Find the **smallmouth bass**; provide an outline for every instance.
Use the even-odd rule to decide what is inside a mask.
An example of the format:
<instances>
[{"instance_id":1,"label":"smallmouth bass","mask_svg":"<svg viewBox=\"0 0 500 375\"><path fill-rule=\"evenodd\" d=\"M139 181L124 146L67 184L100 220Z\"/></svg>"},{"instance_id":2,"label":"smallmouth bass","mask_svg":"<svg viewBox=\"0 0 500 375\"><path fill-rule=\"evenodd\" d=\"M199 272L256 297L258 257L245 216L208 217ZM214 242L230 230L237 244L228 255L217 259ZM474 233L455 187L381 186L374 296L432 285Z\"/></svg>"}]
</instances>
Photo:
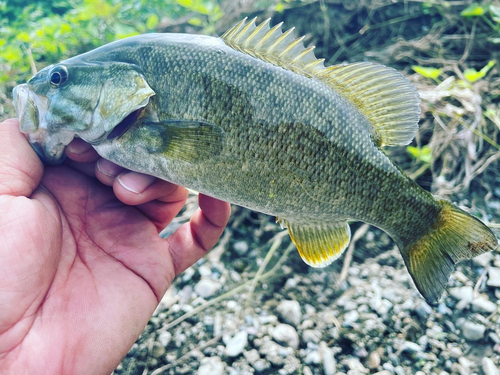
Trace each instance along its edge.
<instances>
[{"instance_id":1,"label":"smallmouth bass","mask_svg":"<svg viewBox=\"0 0 500 375\"><path fill-rule=\"evenodd\" d=\"M277 217L281 225L287 228L303 260L314 268L326 266L339 257L350 242L349 220L363 221L381 228L395 240L417 288L430 304L438 301L456 263L496 248L498 240L482 222L445 200L435 197L418 186L387 158L381 147L409 144L417 131L420 112L418 95L414 87L395 69L367 62L325 67L322 60L315 57L312 47L304 48L301 37L295 40L292 29L282 33L280 23L271 29L269 19L260 24L244 19L219 38L182 34L148 34L117 41L43 69L28 82L15 88L14 99L20 127L42 159L52 164L62 161L65 146L76 136L90 143L101 156L128 169L152 175L220 199Z\"/></svg>"}]
</instances>

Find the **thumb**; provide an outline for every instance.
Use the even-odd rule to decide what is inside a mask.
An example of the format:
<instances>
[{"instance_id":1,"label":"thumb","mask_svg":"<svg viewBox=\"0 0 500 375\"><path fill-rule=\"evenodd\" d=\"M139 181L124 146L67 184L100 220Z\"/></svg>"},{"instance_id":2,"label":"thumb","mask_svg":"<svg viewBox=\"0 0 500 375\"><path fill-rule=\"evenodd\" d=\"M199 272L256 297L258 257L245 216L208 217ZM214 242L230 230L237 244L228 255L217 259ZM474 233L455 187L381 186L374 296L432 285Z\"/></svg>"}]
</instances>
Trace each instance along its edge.
<instances>
[{"instance_id":1,"label":"thumb","mask_svg":"<svg viewBox=\"0 0 500 375\"><path fill-rule=\"evenodd\" d=\"M0 124L0 195L25 196L29 197L39 184L43 174L43 165L25 137L19 130L19 123L17 119L8 119Z\"/></svg>"}]
</instances>

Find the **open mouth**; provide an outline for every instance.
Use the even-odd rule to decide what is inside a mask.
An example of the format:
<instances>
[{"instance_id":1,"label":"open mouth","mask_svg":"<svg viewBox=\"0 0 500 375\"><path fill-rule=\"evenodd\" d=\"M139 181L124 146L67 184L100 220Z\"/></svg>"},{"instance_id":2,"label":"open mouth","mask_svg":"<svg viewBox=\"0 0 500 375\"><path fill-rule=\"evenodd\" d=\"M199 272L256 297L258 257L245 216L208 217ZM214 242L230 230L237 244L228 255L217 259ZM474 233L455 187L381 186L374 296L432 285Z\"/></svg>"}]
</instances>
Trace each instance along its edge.
<instances>
[{"instance_id":1,"label":"open mouth","mask_svg":"<svg viewBox=\"0 0 500 375\"><path fill-rule=\"evenodd\" d=\"M115 126L113 130L108 134L107 139L110 140L116 139L122 136L137 120L145 108L143 107L140 108L132 112L123 119L119 124Z\"/></svg>"}]
</instances>

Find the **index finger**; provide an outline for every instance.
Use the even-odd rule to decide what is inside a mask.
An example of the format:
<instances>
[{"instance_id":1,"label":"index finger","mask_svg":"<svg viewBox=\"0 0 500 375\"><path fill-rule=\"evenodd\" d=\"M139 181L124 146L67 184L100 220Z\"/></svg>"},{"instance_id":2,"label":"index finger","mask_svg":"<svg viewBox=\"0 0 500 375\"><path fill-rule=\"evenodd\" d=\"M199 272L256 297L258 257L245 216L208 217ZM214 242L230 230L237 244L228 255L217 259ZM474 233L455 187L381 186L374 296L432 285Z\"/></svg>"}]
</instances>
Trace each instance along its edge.
<instances>
[{"instance_id":1,"label":"index finger","mask_svg":"<svg viewBox=\"0 0 500 375\"><path fill-rule=\"evenodd\" d=\"M176 230L176 232L166 239L167 244L172 261L175 273L177 275L189 267L206 254L216 243L222 234L229 219L231 209L228 203L200 194L199 197L199 208L192 217L189 222L184 224Z\"/></svg>"}]
</instances>

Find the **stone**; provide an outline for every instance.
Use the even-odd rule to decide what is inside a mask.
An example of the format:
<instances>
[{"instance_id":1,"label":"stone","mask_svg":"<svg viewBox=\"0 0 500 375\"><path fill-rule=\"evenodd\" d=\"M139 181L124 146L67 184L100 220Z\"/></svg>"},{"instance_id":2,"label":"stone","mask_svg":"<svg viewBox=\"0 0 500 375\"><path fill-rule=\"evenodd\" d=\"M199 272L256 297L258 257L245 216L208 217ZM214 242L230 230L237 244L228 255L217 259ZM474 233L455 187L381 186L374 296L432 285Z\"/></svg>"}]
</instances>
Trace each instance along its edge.
<instances>
[{"instance_id":1,"label":"stone","mask_svg":"<svg viewBox=\"0 0 500 375\"><path fill-rule=\"evenodd\" d=\"M221 286L221 285L218 281L207 278L203 278L195 285L194 290L198 295L204 298L208 298L213 296L214 295L220 290Z\"/></svg>"},{"instance_id":2,"label":"stone","mask_svg":"<svg viewBox=\"0 0 500 375\"><path fill-rule=\"evenodd\" d=\"M271 332L273 339L277 341L294 349L297 349L299 344L299 337L297 332L293 326L286 324L279 324L273 328Z\"/></svg>"},{"instance_id":3,"label":"stone","mask_svg":"<svg viewBox=\"0 0 500 375\"><path fill-rule=\"evenodd\" d=\"M260 359L260 357L259 352L255 349L254 349L244 352L244 356L247 361L252 365Z\"/></svg>"},{"instance_id":4,"label":"stone","mask_svg":"<svg viewBox=\"0 0 500 375\"><path fill-rule=\"evenodd\" d=\"M269 362L265 360L261 359L258 360L251 366L255 369L256 373L260 373L264 372L270 368L271 366Z\"/></svg>"},{"instance_id":5,"label":"stone","mask_svg":"<svg viewBox=\"0 0 500 375\"><path fill-rule=\"evenodd\" d=\"M317 351L312 351L306 354L305 363L308 364L318 364L321 362L321 358L319 352Z\"/></svg>"},{"instance_id":6,"label":"stone","mask_svg":"<svg viewBox=\"0 0 500 375\"><path fill-rule=\"evenodd\" d=\"M319 346L319 351L321 358L322 356L322 361L324 373L324 375L335 375L336 371L336 359L335 361L333 350L327 346L326 342L321 342Z\"/></svg>"},{"instance_id":7,"label":"stone","mask_svg":"<svg viewBox=\"0 0 500 375\"><path fill-rule=\"evenodd\" d=\"M493 258L493 254L491 252L487 252L473 258L473 262L479 265L484 268L486 268L490 263Z\"/></svg>"},{"instance_id":8,"label":"stone","mask_svg":"<svg viewBox=\"0 0 500 375\"><path fill-rule=\"evenodd\" d=\"M166 331L161 333L160 334L158 337L158 341L165 347L167 347L171 341L172 337L172 335L170 332Z\"/></svg>"},{"instance_id":9,"label":"stone","mask_svg":"<svg viewBox=\"0 0 500 375\"><path fill-rule=\"evenodd\" d=\"M164 346L159 342L154 342L151 352L151 354L154 358L158 358L164 355L166 351Z\"/></svg>"},{"instance_id":10,"label":"stone","mask_svg":"<svg viewBox=\"0 0 500 375\"><path fill-rule=\"evenodd\" d=\"M483 297L479 297L472 300L472 310L476 312L483 313L487 313L489 314L495 311L497 307L497 305L491 301L490 301Z\"/></svg>"},{"instance_id":11,"label":"stone","mask_svg":"<svg viewBox=\"0 0 500 375\"><path fill-rule=\"evenodd\" d=\"M500 371L499 369L490 358L484 357L481 361L482 369L484 373L484 375L500 375Z\"/></svg>"},{"instance_id":12,"label":"stone","mask_svg":"<svg viewBox=\"0 0 500 375\"><path fill-rule=\"evenodd\" d=\"M359 360L360 359L352 357L346 360L347 364L347 365L352 372L359 374L364 374L369 372L362 364Z\"/></svg>"},{"instance_id":13,"label":"stone","mask_svg":"<svg viewBox=\"0 0 500 375\"><path fill-rule=\"evenodd\" d=\"M227 342L224 354L229 357L233 358L239 356L243 351L248 342L248 333L245 331L241 331L237 333Z\"/></svg>"},{"instance_id":14,"label":"stone","mask_svg":"<svg viewBox=\"0 0 500 375\"><path fill-rule=\"evenodd\" d=\"M358 320L359 316L359 314L357 310L351 310L344 315L344 320L343 325L346 327L352 326L352 324Z\"/></svg>"},{"instance_id":15,"label":"stone","mask_svg":"<svg viewBox=\"0 0 500 375\"><path fill-rule=\"evenodd\" d=\"M224 365L220 357L215 356L213 357L206 357L201 360L201 364L197 371L197 375L224 375Z\"/></svg>"},{"instance_id":16,"label":"stone","mask_svg":"<svg viewBox=\"0 0 500 375\"><path fill-rule=\"evenodd\" d=\"M376 351L372 351L374 352L371 352L368 358L368 365L370 369L375 369L379 367L381 362L381 359L379 353Z\"/></svg>"},{"instance_id":17,"label":"stone","mask_svg":"<svg viewBox=\"0 0 500 375\"><path fill-rule=\"evenodd\" d=\"M500 288L500 268L494 267L490 267L488 271L488 279L486 284L489 286L495 287L496 288Z\"/></svg>"},{"instance_id":18,"label":"stone","mask_svg":"<svg viewBox=\"0 0 500 375\"><path fill-rule=\"evenodd\" d=\"M322 335L320 331L316 330L312 330L306 329L308 330L304 330L302 334L302 339L307 343L311 342L314 343L319 343Z\"/></svg>"},{"instance_id":19,"label":"stone","mask_svg":"<svg viewBox=\"0 0 500 375\"><path fill-rule=\"evenodd\" d=\"M401 349L402 352L406 351L407 352L414 353L423 351L422 350L422 348L417 343L406 341L403 345Z\"/></svg>"},{"instance_id":20,"label":"stone","mask_svg":"<svg viewBox=\"0 0 500 375\"><path fill-rule=\"evenodd\" d=\"M277 310L285 322L294 325L296 328L300 325L302 317L301 307L298 301L290 300L283 300L278 304Z\"/></svg>"},{"instance_id":21,"label":"stone","mask_svg":"<svg viewBox=\"0 0 500 375\"><path fill-rule=\"evenodd\" d=\"M464 337L468 340L473 341L477 341L483 338L485 333L486 328L483 324L475 323L470 321L466 321L463 325L462 328L462 333Z\"/></svg>"},{"instance_id":22,"label":"stone","mask_svg":"<svg viewBox=\"0 0 500 375\"><path fill-rule=\"evenodd\" d=\"M236 253L241 256L245 255L247 252L249 247L246 241L239 241L235 243L234 243L233 247Z\"/></svg>"},{"instance_id":23,"label":"stone","mask_svg":"<svg viewBox=\"0 0 500 375\"><path fill-rule=\"evenodd\" d=\"M389 371L387 370L384 370L377 372L372 375L391 375L393 374Z\"/></svg>"}]
</instances>

